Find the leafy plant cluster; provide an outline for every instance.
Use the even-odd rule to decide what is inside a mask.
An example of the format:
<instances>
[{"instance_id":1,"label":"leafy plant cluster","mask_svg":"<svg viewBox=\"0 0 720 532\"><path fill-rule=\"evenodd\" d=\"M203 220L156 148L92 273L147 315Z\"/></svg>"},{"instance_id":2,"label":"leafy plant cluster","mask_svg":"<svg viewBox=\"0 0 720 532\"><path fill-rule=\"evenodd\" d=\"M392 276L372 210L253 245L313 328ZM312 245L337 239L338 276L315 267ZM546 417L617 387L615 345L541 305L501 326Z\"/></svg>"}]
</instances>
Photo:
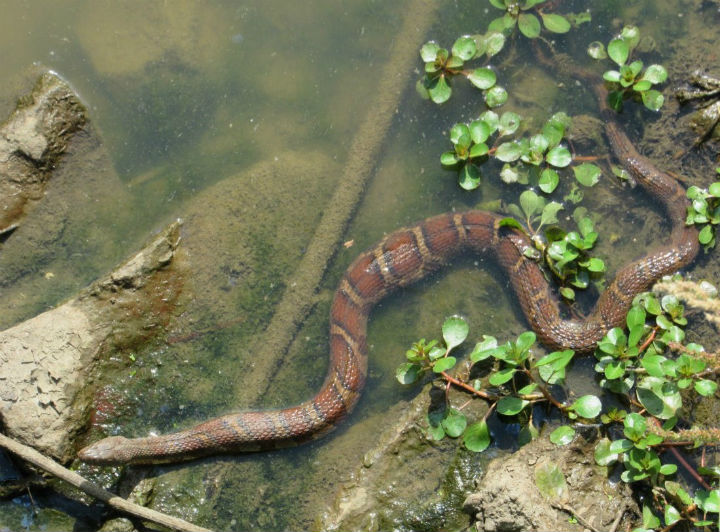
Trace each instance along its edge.
<instances>
[{"instance_id":1,"label":"leafy plant cluster","mask_svg":"<svg viewBox=\"0 0 720 532\"><path fill-rule=\"evenodd\" d=\"M496 76L494 71L486 66L470 69L466 68L466 62L486 57L487 61L503 49L508 38L517 27L524 36L537 39L541 32L540 19L548 31L555 33L567 33L571 27L591 20L588 12L577 15L570 14L564 15L545 13L540 6L546 0L526 0L522 3L515 0L489 0L493 6L504 11L504 15L491 21L485 34L478 34L463 36L457 39L449 51L434 41L427 42L421 49L420 54L425 64L424 69L425 75L418 83L417 88L420 94L438 104L446 102L452 95L452 79L458 76L463 76L484 93L485 102L489 108L499 107L507 100L508 95L505 89L496 85Z\"/></svg>"},{"instance_id":2,"label":"leafy plant cluster","mask_svg":"<svg viewBox=\"0 0 720 532\"><path fill-rule=\"evenodd\" d=\"M419 340L406 354L407 362L398 367L396 377L402 384L411 384L427 374L449 386L455 386L489 402L490 407L482 419L469 421L461 410L465 407L448 404L439 414L428 415L428 434L431 439L462 438L466 447L473 451L484 451L491 443L493 437L486 421L495 410L501 417L519 421L523 426L519 439L521 444L537 437L542 427L537 427L533 415L535 405L550 403L568 421L550 432L549 439L559 445L570 444L579 428L591 424L601 425L604 436L596 443L595 458L598 465L622 467L622 481L629 483L641 482L650 489L643 516L644 529L672 526L682 520L693 526L718 525L720 518L720 468L700 467L696 473L707 479L706 488L690 496L673 478L678 466L663 462L660 455L669 445L694 447L720 443L720 430L691 426L683 406L695 396L714 396L718 390L714 378L720 370L720 355L706 353L700 345L685 342L683 306L674 296L643 293L636 298L626 320L627 332L620 328L611 329L598 344L595 369L600 386L610 392L608 396L588 395L569 398L563 387L566 372L576 354L571 350L556 351L543 356L535 356L536 335L526 331L513 340L500 344L496 338L484 335L468 355L469 362L460 365L452 352L466 340L468 333L467 321L457 316L446 319L442 329L444 342ZM448 372L457 366L454 376ZM469 375L483 375L471 380Z\"/></svg>"},{"instance_id":3,"label":"leafy plant cluster","mask_svg":"<svg viewBox=\"0 0 720 532\"><path fill-rule=\"evenodd\" d=\"M658 111L664 103L664 98L661 93L651 87L664 82L667 78L667 70L661 65L653 64L644 69L644 64L640 59L628 63L630 56L640 41L640 36L638 28L634 26L625 26L621 32L620 36L610 41L606 49L602 42L596 41L590 44L588 50L589 55L596 59L604 59L608 57L619 66L619 70L607 70L603 76L609 87L608 102L611 108L619 112L623 110L623 100L630 98L639 99L649 110Z\"/></svg>"},{"instance_id":4,"label":"leafy plant cluster","mask_svg":"<svg viewBox=\"0 0 720 532\"><path fill-rule=\"evenodd\" d=\"M686 223L688 225L698 224L702 226L698 236L699 241L706 249L713 248L716 242L716 227L720 222L720 182L714 182L706 189L695 186L689 187L687 191L687 197L691 200L691 204L688 208ZM720 174L720 168L718 168L716 173Z\"/></svg>"}]
</instances>

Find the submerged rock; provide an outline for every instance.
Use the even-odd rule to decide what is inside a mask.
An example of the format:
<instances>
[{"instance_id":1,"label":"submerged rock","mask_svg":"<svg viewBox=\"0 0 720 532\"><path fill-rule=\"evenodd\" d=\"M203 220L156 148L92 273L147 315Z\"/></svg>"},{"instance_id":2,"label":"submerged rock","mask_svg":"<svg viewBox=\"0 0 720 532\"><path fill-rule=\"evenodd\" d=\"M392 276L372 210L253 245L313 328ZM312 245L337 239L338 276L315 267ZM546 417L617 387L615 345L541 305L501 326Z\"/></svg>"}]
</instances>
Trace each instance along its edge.
<instances>
[{"instance_id":1,"label":"submerged rock","mask_svg":"<svg viewBox=\"0 0 720 532\"><path fill-rule=\"evenodd\" d=\"M171 305L178 292L177 282L168 282L167 273L159 271L171 261L179 241L179 223L173 223L144 249L105 278L98 281L66 303L0 333L0 415L6 434L64 462L74 456L73 439L86 423L90 404L90 387L86 386L94 366L101 354L149 335L167 320L166 306Z\"/></svg>"},{"instance_id":2,"label":"submerged rock","mask_svg":"<svg viewBox=\"0 0 720 532\"><path fill-rule=\"evenodd\" d=\"M20 100L16 110L0 128L0 235L16 228L29 206L43 197L45 186L58 159L65 151L70 138L86 122L85 109L71 88L57 76L50 72L42 75L29 95Z\"/></svg>"}]
</instances>

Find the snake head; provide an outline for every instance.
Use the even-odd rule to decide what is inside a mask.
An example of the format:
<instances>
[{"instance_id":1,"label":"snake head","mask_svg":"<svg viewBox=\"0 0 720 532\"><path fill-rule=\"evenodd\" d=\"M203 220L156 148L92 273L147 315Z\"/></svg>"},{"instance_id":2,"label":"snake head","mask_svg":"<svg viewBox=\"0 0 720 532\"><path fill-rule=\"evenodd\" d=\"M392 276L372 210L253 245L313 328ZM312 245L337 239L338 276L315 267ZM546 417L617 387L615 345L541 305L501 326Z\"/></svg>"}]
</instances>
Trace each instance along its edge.
<instances>
[{"instance_id":1,"label":"snake head","mask_svg":"<svg viewBox=\"0 0 720 532\"><path fill-rule=\"evenodd\" d=\"M88 446L82 449L78 453L79 459L90 464L103 465L115 465L130 462L134 456L134 454L127 444L130 440L121 436L116 436L103 439Z\"/></svg>"}]
</instances>

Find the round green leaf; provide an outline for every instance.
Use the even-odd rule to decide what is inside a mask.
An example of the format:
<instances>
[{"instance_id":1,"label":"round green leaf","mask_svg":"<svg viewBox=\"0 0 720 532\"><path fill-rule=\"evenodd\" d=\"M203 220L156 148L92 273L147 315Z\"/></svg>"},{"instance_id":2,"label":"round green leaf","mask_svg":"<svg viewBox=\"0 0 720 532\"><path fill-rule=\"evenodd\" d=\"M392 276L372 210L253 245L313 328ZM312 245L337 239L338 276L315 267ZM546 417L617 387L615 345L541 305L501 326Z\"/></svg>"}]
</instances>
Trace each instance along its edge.
<instances>
[{"instance_id":1,"label":"round green leaf","mask_svg":"<svg viewBox=\"0 0 720 532\"><path fill-rule=\"evenodd\" d=\"M459 144L464 137L470 139L470 132L469 127L465 124L461 123L457 123L450 129L449 136L450 139L453 144Z\"/></svg>"},{"instance_id":2,"label":"round green leaf","mask_svg":"<svg viewBox=\"0 0 720 532\"><path fill-rule=\"evenodd\" d=\"M424 62L434 62L440 47L437 43L433 41L429 41L421 47L420 54Z\"/></svg>"},{"instance_id":3,"label":"round green leaf","mask_svg":"<svg viewBox=\"0 0 720 532\"><path fill-rule=\"evenodd\" d=\"M564 135L564 129L563 125L556 121L549 120L543 127L542 134L545 138L547 142L549 147L554 147L558 145L561 141Z\"/></svg>"},{"instance_id":4,"label":"round green leaf","mask_svg":"<svg viewBox=\"0 0 720 532\"><path fill-rule=\"evenodd\" d=\"M561 469L556 463L550 462L545 462L537 465L534 472L536 486L541 494L549 500L563 500L567 498L568 487Z\"/></svg>"},{"instance_id":5,"label":"round green leaf","mask_svg":"<svg viewBox=\"0 0 720 532\"><path fill-rule=\"evenodd\" d=\"M526 37L531 38L535 38L539 36L541 31L541 26L539 21L535 15L527 13L521 13L518 18L518 26L520 30Z\"/></svg>"},{"instance_id":6,"label":"round green leaf","mask_svg":"<svg viewBox=\"0 0 720 532\"><path fill-rule=\"evenodd\" d=\"M638 383L637 388L637 395L640 402L647 410L652 415L661 419L668 419L675 415L682 406L682 399L677 385L664 379L648 376Z\"/></svg>"},{"instance_id":7,"label":"round green leaf","mask_svg":"<svg viewBox=\"0 0 720 532\"><path fill-rule=\"evenodd\" d=\"M469 73L467 77L470 82L476 87L483 90L489 89L495 85L496 81L496 75L494 71L485 67L478 68Z\"/></svg>"},{"instance_id":8,"label":"round green leaf","mask_svg":"<svg viewBox=\"0 0 720 532\"><path fill-rule=\"evenodd\" d=\"M545 205L542 211L541 220L541 225L553 224L558 222L557 213L564 208L562 204L554 201L553 201Z\"/></svg>"},{"instance_id":9,"label":"round green leaf","mask_svg":"<svg viewBox=\"0 0 720 532\"><path fill-rule=\"evenodd\" d=\"M649 66L648 66L645 72L642 77L643 80L646 80L653 84L657 84L662 83L667 79L667 72L665 68L661 65L654 64Z\"/></svg>"},{"instance_id":10,"label":"round green leaf","mask_svg":"<svg viewBox=\"0 0 720 532\"><path fill-rule=\"evenodd\" d=\"M602 408L602 404L599 398L593 395L586 395L577 399L573 404L571 408L580 416L587 419L592 419L598 416Z\"/></svg>"},{"instance_id":11,"label":"round green leaf","mask_svg":"<svg viewBox=\"0 0 720 532\"><path fill-rule=\"evenodd\" d=\"M464 61L466 61L474 57L477 50L477 47L474 39L468 36L464 36L457 39L453 45L452 50L452 55L458 57Z\"/></svg>"},{"instance_id":12,"label":"round green leaf","mask_svg":"<svg viewBox=\"0 0 720 532\"><path fill-rule=\"evenodd\" d=\"M520 125L521 121L521 117L516 113L509 111L504 113L500 119L498 126L500 136L501 135L510 135L516 132Z\"/></svg>"},{"instance_id":13,"label":"round green leaf","mask_svg":"<svg viewBox=\"0 0 720 532\"><path fill-rule=\"evenodd\" d=\"M542 20L545 27L550 31L556 33L565 33L569 31L571 27L571 25L566 18L560 15L554 14L549 14L541 13Z\"/></svg>"},{"instance_id":14,"label":"round green leaf","mask_svg":"<svg viewBox=\"0 0 720 532\"><path fill-rule=\"evenodd\" d=\"M647 424L645 419L642 415L635 413L629 413L624 420L624 433L627 438L633 441L636 441L643 437L647 428Z\"/></svg>"},{"instance_id":15,"label":"round green leaf","mask_svg":"<svg viewBox=\"0 0 720 532\"><path fill-rule=\"evenodd\" d=\"M500 31L491 31L485 39L486 47L486 51L488 58L492 57L501 51L504 46L505 42L505 38L504 34Z\"/></svg>"},{"instance_id":16,"label":"round green leaf","mask_svg":"<svg viewBox=\"0 0 720 532\"><path fill-rule=\"evenodd\" d=\"M652 85L650 81L645 80L641 80L633 85L633 90L637 92L641 92L646 91L651 88Z\"/></svg>"},{"instance_id":17,"label":"round green leaf","mask_svg":"<svg viewBox=\"0 0 720 532\"><path fill-rule=\"evenodd\" d=\"M563 425L553 430L549 437L550 441L555 444L560 446L565 445L571 443L575 435L575 430L571 427L567 425Z\"/></svg>"},{"instance_id":18,"label":"round green leaf","mask_svg":"<svg viewBox=\"0 0 720 532\"><path fill-rule=\"evenodd\" d=\"M513 141L511 142L506 142L502 144L496 149L495 153L495 157L501 161L506 162L511 162L515 161L521 157L522 153L522 148L517 142Z\"/></svg>"},{"instance_id":19,"label":"round green leaf","mask_svg":"<svg viewBox=\"0 0 720 532\"><path fill-rule=\"evenodd\" d=\"M469 327L465 319L459 316L450 316L444 322L442 328L443 337L447 346L448 350L452 349L463 342L467 338Z\"/></svg>"},{"instance_id":20,"label":"round green leaf","mask_svg":"<svg viewBox=\"0 0 720 532\"><path fill-rule=\"evenodd\" d=\"M526 351L535 343L536 339L536 334L531 331L525 331L518 336L516 343L516 349L520 352Z\"/></svg>"},{"instance_id":21,"label":"round green leaf","mask_svg":"<svg viewBox=\"0 0 720 532\"><path fill-rule=\"evenodd\" d=\"M599 167L591 163L583 163L573 167L573 171L578 182L583 185L589 187L597 184L601 175L601 171Z\"/></svg>"},{"instance_id":22,"label":"round green leaf","mask_svg":"<svg viewBox=\"0 0 720 532\"><path fill-rule=\"evenodd\" d=\"M480 185L481 179L481 175L477 166L473 164L465 164L459 172L458 183L463 190L474 190Z\"/></svg>"},{"instance_id":23,"label":"round green leaf","mask_svg":"<svg viewBox=\"0 0 720 532\"><path fill-rule=\"evenodd\" d=\"M510 396L501 398L497 403L497 411L501 414L510 416L515 415L522 411L530 402L519 398Z\"/></svg>"},{"instance_id":24,"label":"round green leaf","mask_svg":"<svg viewBox=\"0 0 720 532\"><path fill-rule=\"evenodd\" d=\"M476 120L471 122L469 126L470 135L473 142L478 143L484 143L489 137L493 131L491 126L486 122L482 120Z\"/></svg>"},{"instance_id":25,"label":"round green leaf","mask_svg":"<svg viewBox=\"0 0 720 532\"><path fill-rule=\"evenodd\" d=\"M519 197L520 204L523 211L528 218L539 212L544 207L545 201L542 197L538 196L533 190L525 190Z\"/></svg>"},{"instance_id":26,"label":"round green leaf","mask_svg":"<svg viewBox=\"0 0 720 532\"><path fill-rule=\"evenodd\" d=\"M488 427L486 421L482 421L469 425L465 431L463 438L463 442L468 449L474 452L482 452L490 445L491 441Z\"/></svg>"},{"instance_id":27,"label":"round green leaf","mask_svg":"<svg viewBox=\"0 0 720 532\"><path fill-rule=\"evenodd\" d=\"M709 186L708 191L709 194L714 197L720 197L720 182L714 182Z\"/></svg>"},{"instance_id":28,"label":"round green leaf","mask_svg":"<svg viewBox=\"0 0 720 532\"><path fill-rule=\"evenodd\" d=\"M455 357L449 356L442 358L438 359L433 366L433 372L437 373L441 373L450 369L457 363Z\"/></svg>"},{"instance_id":29,"label":"round green leaf","mask_svg":"<svg viewBox=\"0 0 720 532\"><path fill-rule=\"evenodd\" d=\"M621 79L621 73L615 70L608 70L610 71L605 71L603 75L603 79L609 82L614 83L619 83Z\"/></svg>"},{"instance_id":30,"label":"round green leaf","mask_svg":"<svg viewBox=\"0 0 720 532\"><path fill-rule=\"evenodd\" d=\"M562 297L569 301L573 301L575 297L575 293L573 289L569 287L561 287L560 289L560 293Z\"/></svg>"},{"instance_id":31,"label":"round green leaf","mask_svg":"<svg viewBox=\"0 0 720 532\"><path fill-rule=\"evenodd\" d=\"M553 166L563 168L569 165L572 159L570 152L565 148L561 146L556 146L547 153L546 157L546 161Z\"/></svg>"},{"instance_id":32,"label":"round green leaf","mask_svg":"<svg viewBox=\"0 0 720 532\"><path fill-rule=\"evenodd\" d=\"M588 46L587 52L589 56L595 59L603 59L607 58L607 54L603 43L599 41L593 41Z\"/></svg>"},{"instance_id":33,"label":"round green leaf","mask_svg":"<svg viewBox=\"0 0 720 532\"><path fill-rule=\"evenodd\" d=\"M556 171L550 168L545 168L542 172L539 180L538 185L541 190L546 193L551 193L555 190L559 183L559 176ZM450 153L454 155L453 152L448 152Z\"/></svg>"},{"instance_id":34,"label":"round green leaf","mask_svg":"<svg viewBox=\"0 0 720 532\"><path fill-rule=\"evenodd\" d=\"M442 154L440 159L442 166L453 166L457 164L460 160L454 151L447 151Z\"/></svg>"},{"instance_id":35,"label":"round green leaf","mask_svg":"<svg viewBox=\"0 0 720 532\"><path fill-rule=\"evenodd\" d=\"M665 524L670 527L683 518L680 513L674 506L670 504L666 504L664 510L664 516Z\"/></svg>"},{"instance_id":36,"label":"round green leaf","mask_svg":"<svg viewBox=\"0 0 720 532\"><path fill-rule=\"evenodd\" d=\"M658 90L651 89L641 93L642 100L646 108L654 111L658 111L662 106L664 102L664 97Z\"/></svg>"},{"instance_id":37,"label":"round green leaf","mask_svg":"<svg viewBox=\"0 0 720 532\"><path fill-rule=\"evenodd\" d=\"M447 435L453 438L460 436L464 431L467 425L466 417L461 413L456 410L452 409L448 415L443 419L441 423Z\"/></svg>"},{"instance_id":38,"label":"round green leaf","mask_svg":"<svg viewBox=\"0 0 720 532\"><path fill-rule=\"evenodd\" d=\"M608 45L607 50L609 57L616 63L621 66L625 64L629 55L629 47L627 43L622 39L613 39Z\"/></svg>"},{"instance_id":39,"label":"round green leaf","mask_svg":"<svg viewBox=\"0 0 720 532\"><path fill-rule=\"evenodd\" d=\"M703 380L695 381L694 388L697 392L699 394L703 396L710 396L714 394L718 386L716 382L710 380L702 379Z\"/></svg>"},{"instance_id":40,"label":"round green leaf","mask_svg":"<svg viewBox=\"0 0 720 532\"><path fill-rule=\"evenodd\" d=\"M498 107L502 105L506 102L508 98L508 94L504 88L497 86L493 86L485 95L485 99L486 103L490 108L494 108Z\"/></svg>"}]
</instances>

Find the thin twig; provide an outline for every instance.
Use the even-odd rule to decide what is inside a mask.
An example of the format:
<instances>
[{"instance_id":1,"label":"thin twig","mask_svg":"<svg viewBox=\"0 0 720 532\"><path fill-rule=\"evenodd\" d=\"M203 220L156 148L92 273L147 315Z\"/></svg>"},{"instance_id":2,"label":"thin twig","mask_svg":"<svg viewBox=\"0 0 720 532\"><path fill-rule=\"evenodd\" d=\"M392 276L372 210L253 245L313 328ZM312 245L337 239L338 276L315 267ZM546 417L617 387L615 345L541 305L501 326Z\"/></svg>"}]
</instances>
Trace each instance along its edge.
<instances>
[{"instance_id":1,"label":"thin twig","mask_svg":"<svg viewBox=\"0 0 720 532\"><path fill-rule=\"evenodd\" d=\"M573 516L582 526L594 532L601 532L593 526L570 506L565 504L559 503L552 503L552 506L558 509L566 512Z\"/></svg>"},{"instance_id":2,"label":"thin twig","mask_svg":"<svg viewBox=\"0 0 720 532\"><path fill-rule=\"evenodd\" d=\"M93 483L76 473L65 468L32 448L18 442L0 433L0 445L23 459L81 490L87 494L104 502L115 509L139 518L148 521L182 532L212 532L208 529L203 528L188 522L133 503L108 491Z\"/></svg>"},{"instance_id":3,"label":"thin twig","mask_svg":"<svg viewBox=\"0 0 720 532\"><path fill-rule=\"evenodd\" d=\"M450 383L478 396L490 401L496 401L500 398L494 394L490 394L482 390L477 390L468 384L464 382L453 377L446 372L441 372L442 377Z\"/></svg>"}]
</instances>

